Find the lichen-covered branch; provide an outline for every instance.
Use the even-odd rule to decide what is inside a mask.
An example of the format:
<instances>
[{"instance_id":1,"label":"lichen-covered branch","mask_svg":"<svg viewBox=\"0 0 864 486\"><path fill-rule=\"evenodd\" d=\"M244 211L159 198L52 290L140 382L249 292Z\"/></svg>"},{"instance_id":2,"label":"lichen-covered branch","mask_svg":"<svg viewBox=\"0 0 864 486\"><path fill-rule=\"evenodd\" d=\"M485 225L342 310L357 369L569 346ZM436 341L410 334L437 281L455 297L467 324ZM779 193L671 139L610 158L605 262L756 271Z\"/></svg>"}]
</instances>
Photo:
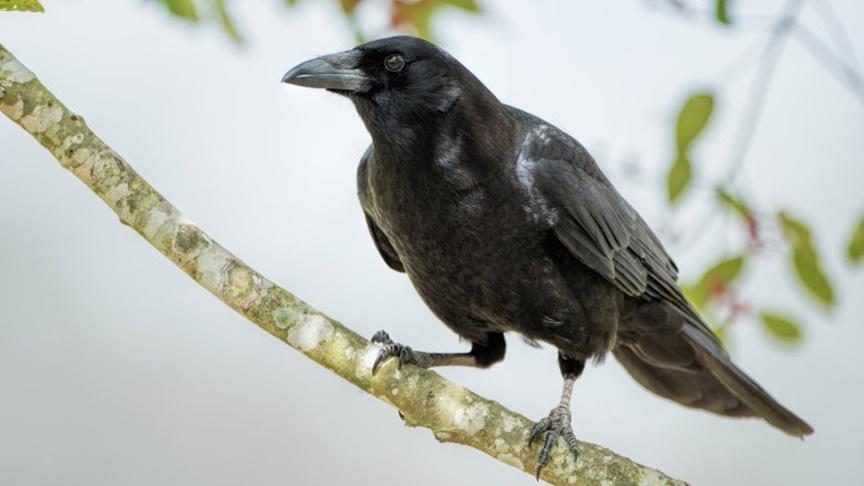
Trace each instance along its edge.
<instances>
[{"instance_id":1,"label":"lichen-covered branch","mask_svg":"<svg viewBox=\"0 0 864 486\"><path fill-rule=\"evenodd\" d=\"M130 167L121 157L89 130L83 119L70 111L54 96L9 52L0 45L0 111L34 137L66 168L103 199L125 224L131 227L211 293L261 328L362 389L398 409L408 425L429 428L439 441L460 443L475 448L507 464L533 474L537 450L527 447L527 436L532 424L528 419L445 379L436 373L410 366L397 369L391 361L372 377L371 367L379 347L279 287L242 262L185 217ZM560 443L550 464L543 470L542 478L554 484L677 485L683 483L598 446L584 443L579 463L575 463Z\"/></svg>"}]
</instances>

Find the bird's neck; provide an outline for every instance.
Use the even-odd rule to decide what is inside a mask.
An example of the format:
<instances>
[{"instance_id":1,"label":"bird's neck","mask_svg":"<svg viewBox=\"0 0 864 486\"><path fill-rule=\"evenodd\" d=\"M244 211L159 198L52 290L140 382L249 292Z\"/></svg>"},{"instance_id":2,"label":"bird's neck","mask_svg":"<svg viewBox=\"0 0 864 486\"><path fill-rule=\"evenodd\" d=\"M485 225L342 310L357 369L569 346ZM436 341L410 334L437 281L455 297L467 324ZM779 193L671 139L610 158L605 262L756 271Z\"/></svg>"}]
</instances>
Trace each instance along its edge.
<instances>
[{"instance_id":1,"label":"bird's neck","mask_svg":"<svg viewBox=\"0 0 864 486\"><path fill-rule=\"evenodd\" d=\"M499 171L502 165L512 157L514 135L517 129L516 123L503 104L493 99L472 103L457 102L447 113L436 115L414 123L382 120L382 123L367 124L377 154L382 161L400 165L405 169L446 171L457 169L477 180L481 180Z\"/></svg>"}]
</instances>

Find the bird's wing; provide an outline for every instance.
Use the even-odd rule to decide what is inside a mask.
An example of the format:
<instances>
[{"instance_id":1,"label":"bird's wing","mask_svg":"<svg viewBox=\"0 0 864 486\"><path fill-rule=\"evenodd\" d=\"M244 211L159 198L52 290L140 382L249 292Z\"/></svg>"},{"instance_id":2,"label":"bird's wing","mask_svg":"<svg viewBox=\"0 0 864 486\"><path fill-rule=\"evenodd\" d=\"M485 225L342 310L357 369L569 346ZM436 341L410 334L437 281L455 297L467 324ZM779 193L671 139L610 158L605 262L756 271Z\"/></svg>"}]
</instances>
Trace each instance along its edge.
<instances>
[{"instance_id":1,"label":"bird's wing","mask_svg":"<svg viewBox=\"0 0 864 486\"><path fill-rule=\"evenodd\" d=\"M404 273L405 269L398 255L388 239L370 216L366 213L366 222L373 240L377 249L387 265L394 270Z\"/></svg>"},{"instance_id":2,"label":"bird's wing","mask_svg":"<svg viewBox=\"0 0 864 486\"><path fill-rule=\"evenodd\" d=\"M517 167L517 174L530 189L532 200L537 210L546 212L556 236L581 263L600 274L627 295L646 300L668 302L712 339L717 339L687 302L677 286L678 269L656 236L634 209L624 199L610 183L591 156L578 142L556 128L534 119L521 147Z\"/></svg>"},{"instance_id":3,"label":"bird's wing","mask_svg":"<svg viewBox=\"0 0 864 486\"><path fill-rule=\"evenodd\" d=\"M585 149L564 133L535 119L522 146L517 164L517 175L530 192L533 210L544 216L561 242L578 261L602 275L625 294L648 301L660 302L671 307L683 317L683 325L679 333L663 334L636 331L634 338L620 344L614 351L617 358L638 381L654 392L683 404L703 408L726 415L743 416L760 416L773 425L796 437L813 433L812 427L778 402L733 363L715 335L688 303L677 286L677 268L649 227L614 188Z\"/></svg>"},{"instance_id":4,"label":"bird's wing","mask_svg":"<svg viewBox=\"0 0 864 486\"><path fill-rule=\"evenodd\" d=\"M371 206L371 202L368 191L368 175L367 168L369 160L373 153L371 145L364 154L358 167L357 176L358 194L368 228L377 249L387 265L394 270L405 273L405 269L396 251L384 233L375 221L372 214L376 213Z\"/></svg>"}]
</instances>

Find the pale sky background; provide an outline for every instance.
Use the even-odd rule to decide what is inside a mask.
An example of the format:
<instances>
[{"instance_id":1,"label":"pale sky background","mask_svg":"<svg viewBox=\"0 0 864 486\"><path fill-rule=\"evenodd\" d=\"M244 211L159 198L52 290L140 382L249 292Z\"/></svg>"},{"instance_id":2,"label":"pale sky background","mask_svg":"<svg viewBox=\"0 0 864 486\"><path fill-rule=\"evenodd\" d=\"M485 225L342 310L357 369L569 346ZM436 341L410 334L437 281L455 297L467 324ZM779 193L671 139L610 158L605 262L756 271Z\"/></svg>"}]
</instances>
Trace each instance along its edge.
<instances>
[{"instance_id":1,"label":"pale sky background","mask_svg":"<svg viewBox=\"0 0 864 486\"><path fill-rule=\"evenodd\" d=\"M534 484L530 477L465 447L437 443L427 430L405 428L394 410L361 392L248 323L199 287L129 229L21 129L0 119L0 466L0 484L18 485L454 484ZM333 2L307 0L289 11L278 1L232 2L250 43L238 50L216 28L191 29L144 1L45 1L47 15L0 14L0 41L173 203L254 268L367 337L384 327L398 340L429 351L466 349L423 305L404 276L385 267L370 241L355 195L355 165L370 140L349 102L329 93L280 85L281 74L302 60L355 44ZM742 321L733 332L734 359L771 392L815 427L815 435L800 442L758 421L726 419L680 407L642 390L614 360L587 369L575 388L573 425L577 435L698 485L860 484L864 475L864 364L862 319L864 271L852 272L843 262L843 249L853 221L863 208L864 107L793 41L786 45L741 182L768 211L785 206L814 225L825 264L839 290L839 307L829 314L814 311L790 277L782 253L747 271L745 289L753 301L801 315L807 335L804 345L791 351L774 345L757 326ZM505 101L537 114L584 141L633 205L657 228L670 227L662 203L662 172L672 151L671 125L678 102L689 90L709 86L726 64L764 38L764 19L756 15L735 33L649 8L650 2L524 1L484 1L486 16L441 15L435 27L440 42ZM442 374L533 418L543 417L558 399L561 383L553 349L531 349L512 336L506 361L488 370L445 369ZM752 71L746 70L724 83L715 121L695 154L702 182L729 165L730 147ZM709 261L738 248L731 226L715 225L698 246L686 252L669 245L686 277L694 277ZM858 52L864 54L864 4L855 0L832 0ZM675 217L677 229L699 227L700 194L691 194ZM639 182L621 176L620 160L636 157L648 168ZM746 2L754 14L778 12L781 1ZM802 19L825 37L822 18L811 4ZM378 26L386 19L372 8L362 15Z\"/></svg>"}]
</instances>

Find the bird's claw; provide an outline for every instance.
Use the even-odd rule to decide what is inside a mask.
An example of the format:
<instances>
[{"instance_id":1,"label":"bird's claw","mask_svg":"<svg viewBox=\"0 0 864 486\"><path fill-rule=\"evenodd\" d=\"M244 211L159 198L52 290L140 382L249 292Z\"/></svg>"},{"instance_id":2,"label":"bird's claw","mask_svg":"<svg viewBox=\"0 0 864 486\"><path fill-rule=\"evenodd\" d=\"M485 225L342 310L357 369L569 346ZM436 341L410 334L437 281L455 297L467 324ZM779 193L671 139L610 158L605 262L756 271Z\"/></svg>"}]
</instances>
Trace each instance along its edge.
<instances>
[{"instance_id":1,"label":"bird's claw","mask_svg":"<svg viewBox=\"0 0 864 486\"><path fill-rule=\"evenodd\" d=\"M528 440L529 448L535 439L545 432L546 434L542 447L540 451L535 469L535 476L538 481L543 468L547 465L550 458L552 449L556 442L559 436L563 437L573 456L574 460L578 460L579 454L579 442L572 430L571 423L571 414L568 407L558 406L553 409L548 416L543 418L533 426L529 434Z\"/></svg>"},{"instance_id":2,"label":"bird's claw","mask_svg":"<svg viewBox=\"0 0 864 486\"><path fill-rule=\"evenodd\" d=\"M383 330L379 330L372 336L371 341L372 342L385 345L394 343L387 332Z\"/></svg>"},{"instance_id":3,"label":"bird's claw","mask_svg":"<svg viewBox=\"0 0 864 486\"><path fill-rule=\"evenodd\" d=\"M410 363L422 367L426 367L426 360L423 359L426 354L413 351L409 346L400 344L393 341L386 332L382 330L375 333L370 341L383 345L375 360L372 367L372 374L374 375L382 364L389 358L395 357L399 360L397 364L400 369L403 364Z\"/></svg>"}]
</instances>

